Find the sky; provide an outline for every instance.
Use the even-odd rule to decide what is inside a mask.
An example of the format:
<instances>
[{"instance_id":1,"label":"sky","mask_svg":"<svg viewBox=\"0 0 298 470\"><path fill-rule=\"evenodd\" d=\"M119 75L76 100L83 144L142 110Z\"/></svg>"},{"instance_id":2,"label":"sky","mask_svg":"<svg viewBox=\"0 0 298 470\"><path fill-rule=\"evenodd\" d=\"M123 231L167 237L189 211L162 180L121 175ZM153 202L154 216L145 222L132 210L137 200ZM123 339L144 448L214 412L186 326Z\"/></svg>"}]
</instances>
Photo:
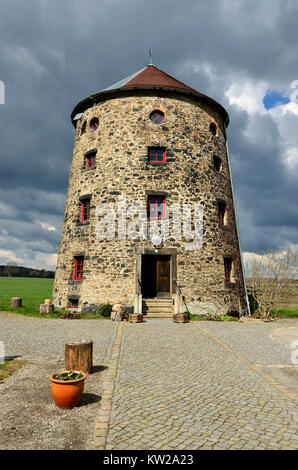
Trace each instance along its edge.
<instances>
[{"instance_id":1,"label":"sky","mask_svg":"<svg viewBox=\"0 0 298 470\"><path fill-rule=\"evenodd\" d=\"M149 63L148 49L153 48L153 64L199 91L219 101L229 113L228 140L241 243L244 254L268 248L283 250L288 247L297 247L298 223L298 99L297 47L298 43L298 2L294 0L186 0L83 0L66 0L0 0L0 80L5 86L5 103L0 105L0 157L1 161L0 184L0 264L12 262L29 267L55 269L72 155L74 132L70 119L71 110L82 99L139 70Z\"/></svg>"}]
</instances>

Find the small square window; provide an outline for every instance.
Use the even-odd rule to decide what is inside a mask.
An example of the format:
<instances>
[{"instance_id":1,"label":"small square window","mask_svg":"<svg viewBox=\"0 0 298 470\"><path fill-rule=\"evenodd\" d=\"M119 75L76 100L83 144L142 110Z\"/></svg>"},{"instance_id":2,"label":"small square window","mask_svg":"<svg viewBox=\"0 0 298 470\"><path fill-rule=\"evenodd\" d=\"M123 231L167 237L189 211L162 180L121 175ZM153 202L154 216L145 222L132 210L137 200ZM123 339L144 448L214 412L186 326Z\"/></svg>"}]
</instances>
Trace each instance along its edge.
<instances>
[{"instance_id":1,"label":"small square window","mask_svg":"<svg viewBox=\"0 0 298 470\"><path fill-rule=\"evenodd\" d=\"M83 269L84 257L82 256L77 256L75 257L74 258L74 274L73 279L76 280L82 280Z\"/></svg>"},{"instance_id":2,"label":"small square window","mask_svg":"<svg viewBox=\"0 0 298 470\"><path fill-rule=\"evenodd\" d=\"M165 163L166 161L166 149L163 147L149 147L148 150L148 162L157 163Z\"/></svg>"},{"instance_id":3,"label":"small square window","mask_svg":"<svg viewBox=\"0 0 298 470\"><path fill-rule=\"evenodd\" d=\"M69 299L68 302L68 308L78 308L78 306L79 300L77 299Z\"/></svg>"},{"instance_id":4,"label":"small square window","mask_svg":"<svg viewBox=\"0 0 298 470\"><path fill-rule=\"evenodd\" d=\"M152 195L148 196L148 219L165 219L166 217L166 200L165 196L161 195Z\"/></svg>"},{"instance_id":5,"label":"small square window","mask_svg":"<svg viewBox=\"0 0 298 470\"><path fill-rule=\"evenodd\" d=\"M85 155L85 169L88 169L95 168L96 164L96 152L91 152L93 153L87 153L89 154Z\"/></svg>"}]
</instances>

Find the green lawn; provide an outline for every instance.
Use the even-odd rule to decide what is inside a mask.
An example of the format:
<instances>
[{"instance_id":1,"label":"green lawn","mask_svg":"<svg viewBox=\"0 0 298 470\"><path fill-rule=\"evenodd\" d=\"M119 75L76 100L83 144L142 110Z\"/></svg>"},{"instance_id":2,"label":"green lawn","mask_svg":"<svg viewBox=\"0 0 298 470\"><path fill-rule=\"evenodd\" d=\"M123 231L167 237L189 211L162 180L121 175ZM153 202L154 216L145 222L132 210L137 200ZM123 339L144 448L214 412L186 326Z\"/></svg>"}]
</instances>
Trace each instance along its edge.
<instances>
[{"instance_id":1,"label":"green lawn","mask_svg":"<svg viewBox=\"0 0 298 470\"><path fill-rule=\"evenodd\" d=\"M298 310L296 309L280 309L276 312L274 313L278 316L276 317L285 317L298 318Z\"/></svg>"},{"instance_id":2,"label":"green lawn","mask_svg":"<svg viewBox=\"0 0 298 470\"><path fill-rule=\"evenodd\" d=\"M62 310L54 310L54 313L50 314L40 314L40 304L44 303L45 299L51 299L54 281L54 279L11 277L0 277L0 311L8 311L28 316L32 316L46 318L59 318L59 313L66 311ZM99 312L94 314L84 314L81 318L88 319L104 319L109 318L109 315L101 315ZM22 297L22 307L16 308L11 307L11 297Z\"/></svg>"},{"instance_id":3,"label":"green lawn","mask_svg":"<svg viewBox=\"0 0 298 470\"><path fill-rule=\"evenodd\" d=\"M46 298L52 298L52 292L54 279L33 278L13 277L0 277L0 311L9 311L30 316L53 317L58 317L58 313L56 312L50 315L46 315L40 314L39 308L40 304L44 302ZM10 305L11 297L22 297L22 308L12 308Z\"/></svg>"}]
</instances>

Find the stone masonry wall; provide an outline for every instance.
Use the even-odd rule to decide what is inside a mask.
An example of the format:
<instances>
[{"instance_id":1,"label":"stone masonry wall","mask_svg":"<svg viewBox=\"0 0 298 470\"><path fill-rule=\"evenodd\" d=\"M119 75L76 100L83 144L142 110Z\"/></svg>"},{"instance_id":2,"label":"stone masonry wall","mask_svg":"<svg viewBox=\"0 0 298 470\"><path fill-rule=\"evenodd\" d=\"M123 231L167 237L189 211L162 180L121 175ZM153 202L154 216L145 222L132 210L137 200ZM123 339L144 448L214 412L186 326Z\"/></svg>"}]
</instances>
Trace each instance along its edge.
<instances>
[{"instance_id":1,"label":"stone masonry wall","mask_svg":"<svg viewBox=\"0 0 298 470\"><path fill-rule=\"evenodd\" d=\"M192 251L185 249L185 240L165 239L160 247L177 249L177 282L188 303L192 313L205 313L209 310L223 314L231 310L246 312L245 294L242 274L225 141L224 127L221 116L214 106L201 102L198 98L173 92L171 96L160 91L158 96L152 92L136 91L101 102L86 110L77 125L67 198L53 294L54 305L67 307L69 296L79 296L79 309L117 299L127 306L132 306L137 288L136 274L137 250L154 247L151 240L129 239L99 240L96 233L96 225L99 220L96 211L97 204L110 203L117 209L118 196L126 195L126 204L141 203L146 209L148 191L165 192L167 204L202 203L204 207L204 232L203 245L200 249ZM166 147L167 160L165 165L152 165L147 162L147 150L149 146ZM81 208L80 196L91 195L90 221L85 223L80 222ZM74 261L73 256L84 255L83 280L73 281ZM233 261L232 283L225 284L223 257L231 257ZM84 165L84 153L97 149L95 168L85 170ZM220 226L218 220L218 199L226 202L227 225ZM165 114L165 121L157 126L150 121L150 112L160 108ZM222 159L222 167L220 173L214 169L213 158L214 154ZM90 132L89 123L94 116L99 118L99 126L94 132ZM218 128L218 135L213 137L209 127L211 122L215 122ZM81 131L86 121L86 131Z\"/></svg>"}]
</instances>

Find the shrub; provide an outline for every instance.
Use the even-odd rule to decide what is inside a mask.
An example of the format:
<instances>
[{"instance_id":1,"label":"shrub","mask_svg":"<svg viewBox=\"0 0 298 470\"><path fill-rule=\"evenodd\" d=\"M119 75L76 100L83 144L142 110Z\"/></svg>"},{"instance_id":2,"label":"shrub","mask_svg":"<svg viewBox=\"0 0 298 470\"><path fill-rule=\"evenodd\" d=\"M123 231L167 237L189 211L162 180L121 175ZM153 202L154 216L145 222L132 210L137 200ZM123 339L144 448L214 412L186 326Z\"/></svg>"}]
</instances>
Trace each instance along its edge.
<instances>
[{"instance_id":1,"label":"shrub","mask_svg":"<svg viewBox=\"0 0 298 470\"><path fill-rule=\"evenodd\" d=\"M104 303L103 303L100 309L99 313L104 317L110 317L112 310L112 304L110 302L106 302Z\"/></svg>"}]
</instances>

